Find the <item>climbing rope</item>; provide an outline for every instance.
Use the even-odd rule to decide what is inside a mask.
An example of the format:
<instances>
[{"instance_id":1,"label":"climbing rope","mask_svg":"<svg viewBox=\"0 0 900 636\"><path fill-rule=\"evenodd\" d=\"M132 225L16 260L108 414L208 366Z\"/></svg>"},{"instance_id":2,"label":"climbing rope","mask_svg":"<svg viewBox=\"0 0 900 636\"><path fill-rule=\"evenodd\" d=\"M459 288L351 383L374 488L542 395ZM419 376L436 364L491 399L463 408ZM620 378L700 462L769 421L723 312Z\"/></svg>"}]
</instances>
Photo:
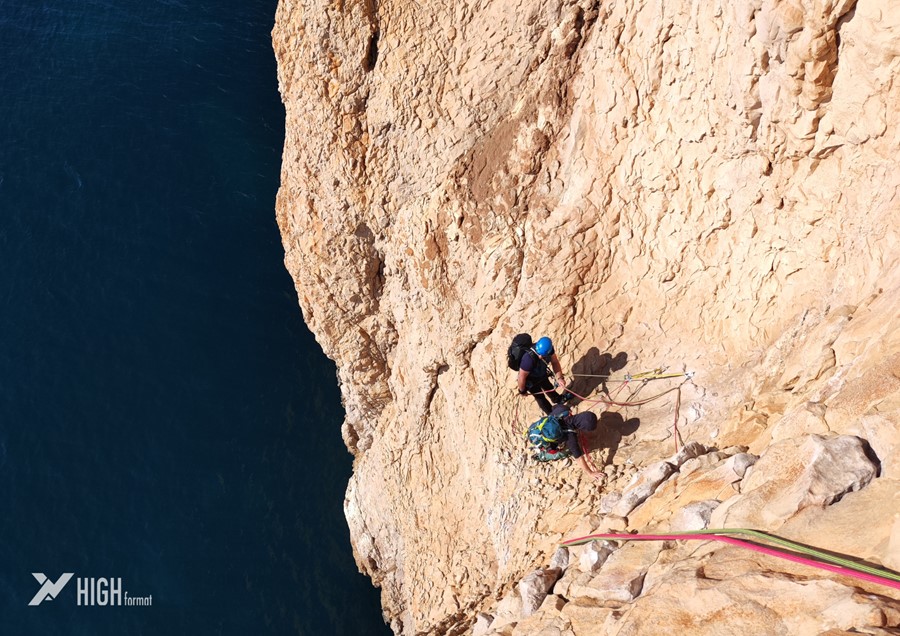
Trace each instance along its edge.
<instances>
[{"instance_id":1,"label":"climbing rope","mask_svg":"<svg viewBox=\"0 0 900 636\"><path fill-rule=\"evenodd\" d=\"M683 447L684 444L677 426L679 416L681 401L681 386L677 387L676 397L675 414L673 422L673 434L675 441L675 448L677 454L678 452L678 445L680 441Z\"/></svg>"},{"instance_id":2,"label":"climbing rope","mask_svg":"<svg viewBox=\"0 0 900 636\"><path fill-rule=\"evenodd\" d=\"M610 375L587 374L575 373L569 373L573 377L603 378L604 382L615 383L626 383L633 380L644 379L661 379L681 377L689 374L687 373L664 373L664 369L654 369L656 370L632 374L626 374L620 378L615 378Z\"/></svg>"},{"instance_id":3,"label":"climbing rope","mask_svg":"<svg viewBox=\"0 0 900 636\"><path fill-rule=\"evenodd\" d=\"M693 372L660 375L658 371L631 376L629 382L635 379L641 379L641 385L629 397L627 401L616 401L611 394L609 399L601 397L593 399L582 396L567 388L568 391L588 405L601 404L609 406L634 407L646 404L673 392L677 393L673 426L673 435L675 442L675 452L679 452L679 443L683 446L684 442L678 429L677 424L680 413L681 395L681 386L693 378ZM663 377L685 377L684 381L677 386L650 397L639 400L634 399L638 391L651 379L659 379ZM627 383L620 385L617 393L626 387Z\"/></svg>"},{"instance_id":4,"label":"climbing rope","mask_svg":"<svg viewBox=\"0 0 900 636\"><path fill-rule=\"evenodd\" d=\"M622 379L613 380L608 376L584 374L570 374L579 377L600 377L607 378L607 382L611 381L622 383L613 394L609 394L608 398L600 397L593 399L581 395L566 387L567 391L581 400L581 404L626 407L637 407L647 404L672 392L676 392L676 402L673 426L673 435L675 442L675 452L679 451L679 443L683 446L684 442L677 427L681 401L681 386L693 378L695 372L664 373L665 369L658 368L654 370L633 374L628 374ZM634 399L638 392L651 380L675 378L685 377L682 383L677 386L650 397L638 400ZM633 391L625 401L617 401L613 399L633 381L640 381L640 385ZM517 399L512 424L513 433L518 436L525 429L519 420L519 403ZM555 393L555 389L538 391L530 395L540 394L547 395ZM579 442L584 450L583 437L579 434Z\"/></svg>"},{"instance_id":5,"label":"climbing rope","mask_svg":"<svg viewBox=\"0 0 900 636\"><path fill-rule=\"evenodd\" d=\"M630 541L706 540L722 542L790 561L894 588L900 590L900 574L861 563L767 533L751 529L739 528L735 529L710 529L689 531L671 532L664 534L622 534L616 533L594 534L562 542L562 546L571 547L598 540ZM736 538L728 535L742 535L777 545L778 547L765 546L755 542Z\"/></svg>"}]
</instances>

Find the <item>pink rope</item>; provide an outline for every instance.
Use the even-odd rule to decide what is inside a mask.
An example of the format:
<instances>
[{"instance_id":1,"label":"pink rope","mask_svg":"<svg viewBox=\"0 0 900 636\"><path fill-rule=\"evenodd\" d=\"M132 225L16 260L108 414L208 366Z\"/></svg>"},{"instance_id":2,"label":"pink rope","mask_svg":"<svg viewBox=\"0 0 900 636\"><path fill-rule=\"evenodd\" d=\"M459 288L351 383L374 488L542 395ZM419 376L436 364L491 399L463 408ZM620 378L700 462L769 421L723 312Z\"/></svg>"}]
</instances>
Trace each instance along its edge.
<instances>
[{"instance_id":1,"label":"pink rope","mask_svg":"<svg viewBox=\"0 0 900 636\"><path fill-rule=\"evenodd\" d=\"M583 403L592 404L602 404L614 406L628 407L639 406L646 404L671 392L677 390L678 386L653 396L640 400L635 401L619 402L610 399L600 398L592 400L578 394L568 389L574 396L579 398Z\"/></svg>"},{"instance_id":2,"label":"pink rope","mask_svg":"<svg viewBox=\"0 0 900 636\"><path fill-rule=\"evenodd\" d=\"M679 440L683 444L677 425L679 415L681 398L680 386L678 386L651 397L635 401L618 402L610 399L599 398L595 400L590 400L574 392L567 388L570 393L582 400L582 403L591 405L596 404L601 404L624 407L634 407L644 405L665 395L673 391L677 392L675 411L675 416L673 424L673 436L675 440L675 452L677 453L679 449ZM626 386L627 381L617 389L616 394Z\"/></svg>"},{"instance_id":3,"label":"pink rope","mask_svg":"<svg viewBox=\"0 0 900 636\"><path fill-rule=\"evenodd\" d=\"M619 387L615 390L613 394L610 395L610 399L612 399L628 386L630 380L625 380L625 381L621 383Z\"/></svg>"},{"instance_id":4,"label":"pink rope","mask_svg":"<svg viewBox=\"0 0 900 636\"><path fill-rule=\"evenodd\" d=\"M771 556L802 564L816 568L898 589L900 589L900 582L853 570L839 566L820 562L812 559L734 538L725 536L705 534L692 536L688 535L622 534L595 534L570 540L562 543L564 547L592 540L600 539L615 540L654 540L658 541L681 540L706 540L717 541L733 545Z\"/></svg>"}]
</instances>

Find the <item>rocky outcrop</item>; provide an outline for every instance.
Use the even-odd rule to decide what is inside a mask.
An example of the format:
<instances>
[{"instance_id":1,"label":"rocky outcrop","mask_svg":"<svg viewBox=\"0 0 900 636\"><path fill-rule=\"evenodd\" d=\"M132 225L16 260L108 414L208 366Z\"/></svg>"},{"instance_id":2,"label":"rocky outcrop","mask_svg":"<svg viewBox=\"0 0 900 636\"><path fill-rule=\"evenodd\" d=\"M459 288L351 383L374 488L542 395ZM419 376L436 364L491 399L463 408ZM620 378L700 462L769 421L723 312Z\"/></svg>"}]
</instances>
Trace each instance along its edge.
<instances>
[{"instance_id":1,"label":"rocky outcrop","mask_svg":"<svg viewBox=\"0 0 900 636\"><path fill-rule=\"evenodd\" d=\"M554 604L529 614L521 610L505 614L502 623L484 622L481 634L543 635L550 624L556 633L593 634L785 634L854 633L894 633L900 626L900 594L897 589L839 578L829 581L814 569L735 548L670 542L632 542L608 539L570 548L578 558L569 560L561 578L550 591ZM734 466L743 462L744 453L720 458L718 451L704 455L710 460L707 469L694 469L673 474L674 489L660 486L645 501L655 512L639 522L658 533L684 529L682 519L698 520L691 529L737 526L715 521L722 511L738 509L756 496L760 483L772 489L773 500L792 498L796 502L822 501L823 492L840 490L831 486L839 481L825 478L826 486L811 477L818 474L830 451L856 447L858 438L837 437L826 440L813 436L798 445L812 450L813 460L796 480L784 481L784 473L768 470L784 457L783 448L773 448L759 459L759 469L736 480L738 485L724 501L712 500L683 504L698 495L690 486L702 481L709 485L717 481L721 492L734 483ZM823 520L823 514L797 516L788 510L795 523L771 523L783 535L798 535L826 542L834 549L860 549L851 526L819 528L796 524L803 519ZM861 512L864 506L878 500L896 511L895 494L881 491L867 501L859 500L839 514L847 524L879 516ZM849 473L872 476L872 461L864 456L854 456L851 449L845 467ZM881 482L876 488L896 489L896 482ZM852 500L853 483L843 493ZM596 531L608 531L602 519ZM657 472L653 465L641 472ZM874 537L864 530L866 542ZM781 482L769 486L768 478Z\"/></svg>"},{"instance_id":2,"label":"rocky outcrop","mask_svg":"<svg viewBox=\"0 0 900 636\"><path fill-rule=\"evenodd\" d=\"M877 466L866 456L863 441L856 437L840 436L825 438L814 435L803 439L793 439L771 445L755 465L753 471L741 483L741 495L731 499L716 510L711 519L713 527L746 527L766 530L780 527L784 522L808 507L824 508L851 492L859 490L870 483L877 473Z\"/></svg>"},{"instance_id":3,"label":"rocky outcrop","mask_svg":"<svg viewBox=\"0 0 900 636\"><path fill-rule=\"evenodd\" d=\"M560 539L601 527L624 530L727 523L740 519L821 547L900 568L900 503L897 498L900 403L900 174L895 157L900 137L900 0L760 0L726 3L567 0L469 3L281 0L273 36L288 124L276 215L304 316L327 355L336 360L346 414L342 431L355 460L345 506L358 565L381 587L385 616L397 633L458 633L479 626L479 630L569 629L577 633L653 633L652 617L685 592L697 603L678 618L694 634L727 619L733 633L811 633L865 626L869 631L892 628L895 609L885 591L736 554L732 548L624 547L605 557L574 558L536 612L523 617L516 583L548 562ZM516 428L538 415L532 400L518 398L503 356L512 334L550 334L578 393L619 387L587 376L665 368L697 372L675 392L637 408L607 408L589 445L608 479L600 488L573 466L538 466L526 460ZM620 396L659 394L680 380L628 384ZM673 421L699 455L673 462ZM766 607L757 614L728 612L740 604ZM763 603L766 586L779 590L777 603Z\"/></svg>"}]
</instances>

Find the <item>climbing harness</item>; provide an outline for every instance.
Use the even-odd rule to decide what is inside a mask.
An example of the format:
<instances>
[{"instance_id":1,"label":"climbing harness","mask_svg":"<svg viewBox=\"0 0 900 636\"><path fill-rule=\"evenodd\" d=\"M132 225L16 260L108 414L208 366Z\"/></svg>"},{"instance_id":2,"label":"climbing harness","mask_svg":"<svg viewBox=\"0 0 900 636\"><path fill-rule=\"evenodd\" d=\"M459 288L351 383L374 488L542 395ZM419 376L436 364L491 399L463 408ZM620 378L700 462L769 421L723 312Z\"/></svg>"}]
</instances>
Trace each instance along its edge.
<instances>
[{"instance_id":1,"label":"climbing harness","mask_svg":"<svg viewBox=\"0 0 900 636\"><path fill-rule=\"evenodd\" d=\"M836 554L820 550L764 532L752 529L737 528L733 529L711 529L675 532L660 534L624 534L614 533L594 534L565 541L560 544L565 547L572 547L599 540L628 541L632 540L643 541L700 540L716 541L725 543L794 562L894 588L900 590L900 574L887 570L870 566ZM753 541L736 538L730 535L748 536L756 540L770 543L777 547L767 546Z\"/></svg>"}]
</instances>

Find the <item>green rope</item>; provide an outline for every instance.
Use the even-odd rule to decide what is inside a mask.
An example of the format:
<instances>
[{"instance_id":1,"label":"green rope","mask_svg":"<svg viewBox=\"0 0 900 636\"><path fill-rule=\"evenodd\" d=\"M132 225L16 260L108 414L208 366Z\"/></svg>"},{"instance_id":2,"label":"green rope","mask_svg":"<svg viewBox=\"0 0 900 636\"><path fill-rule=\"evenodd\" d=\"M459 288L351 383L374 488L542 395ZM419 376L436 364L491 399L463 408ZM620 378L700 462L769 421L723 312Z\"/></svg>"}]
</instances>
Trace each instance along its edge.
<instances>
[{"instance_id":1,"label":"green rope","mask_svg":"<svg viewBox=\"0 0 900 636\"><path fill-rule=\"evenodd\" d=\"M873 567L819 550L761 531L742 528L727 528L725 529L710 529L690 531L666 531L660 534L683 536L688 537L692 536L713 535L719 536L728 535L743 535L783 547L798 553L813 557L819 560L841 566L854 571L861 572L895 581L900 583L900 575L891 571ZM563 544L568 546L581 545L597 540L593 538L585 538L580 540L567 541ZM621 536L621 540L627 540L633 535L623 534L615 536ZM606 540L617 540L616 537L610 537Z\"/></svg>"},{"instance_id":2,"label":"green rope","mask_svg":"<svg viewBox=\"0 0 900 636\"><path fill-rule=\"evenodd\" d=\"M693 372L669 373L664 373L657 370L633 374L628 374L621 378L614 378L610 375L585 374L581 373L570 373L569 375L576 377L604 378L606 382L616 383L614 382L624 383L636 381L663 379L671 378L675 378L687 376L689 378L693 376Z\"/></svg>"},{"instance_id":3,"label":"green rope","mask_svg":"<svg viewBox=\"0 0 900 636\"><path fill-rule=\"evenodd\" d=\"M701 535L705 534L728 535L741 535L751 537L783 547L790 549L799 553L814 557L820 560L840 565L855 570L894 580L900 582L900 574L866 565L819 550L761 531L741 528L723 529L701 530L686 532L671 532L667 534L688 534Z\"/></svg>"}]
</instances>

